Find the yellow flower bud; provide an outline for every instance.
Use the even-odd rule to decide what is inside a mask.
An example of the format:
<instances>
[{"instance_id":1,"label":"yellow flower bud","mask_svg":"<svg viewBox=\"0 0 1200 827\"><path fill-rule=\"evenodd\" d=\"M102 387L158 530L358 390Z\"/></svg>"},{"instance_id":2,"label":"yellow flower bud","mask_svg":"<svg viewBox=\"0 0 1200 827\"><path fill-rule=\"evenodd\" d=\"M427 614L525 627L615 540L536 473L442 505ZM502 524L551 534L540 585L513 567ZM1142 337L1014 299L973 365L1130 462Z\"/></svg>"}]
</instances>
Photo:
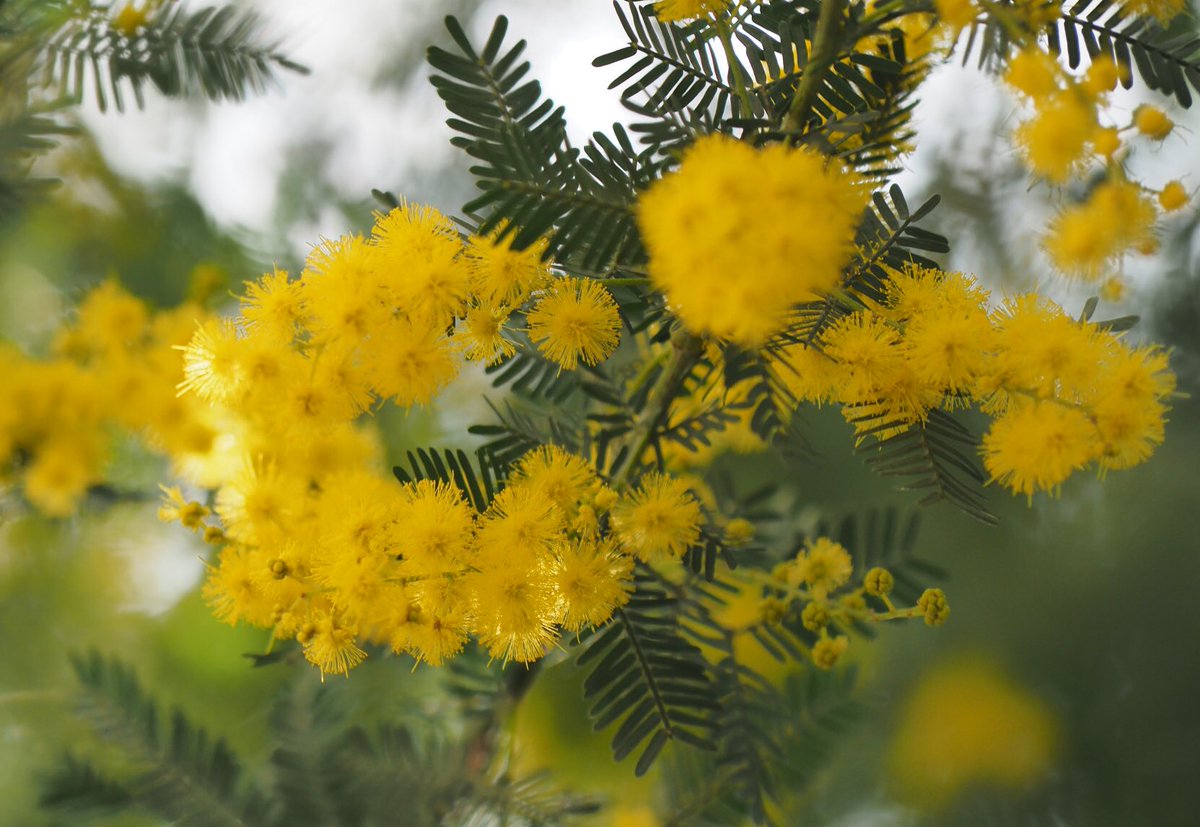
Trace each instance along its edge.
<instances>
[{"instance_id":1,"label":"yellow flower bud","mask_svg":"<svg viewBox=\"0 0 1200 827\"><path fill-rule=\"evenodd\" d=\"M926 626L938 626L943 625L951 612L943 591L936 588L926 589L918 600L917 607L924 615Z\"/></svg>"},{"instance_id":2,"label":"yellow flower bud","mask_svg":"<svg viewBox=\"0 0 1200 827\"><path fill-rule=\"evenodd\" d=\"M1094 149L1097 154L1106 158L1110 158L1120 149L1121 143L1118 131L1114 128L1110 127L1104 127L1096 130L1093 134L1091 140Z\"/></svg>"},{"instance_id":3,"label":"yellow flower bud","mask_svg":"<svg viewBox=\"0 0 1200 827\"><path fill-rule=\"evenodd\" d=\"M1190 197L1179 180L1172 180L1165 185L1158 195L1158 199L1162 208L1169 212L1181 209L1188 204Z\"/></svg>"},{"instance_id":4,"label":"yellow flower bud","mask_svg":"<svg viewBox=\"0 0 1200 827\"><path fill-rule=\"evenodd\" d=\"M138 7L132 2L127 2L113 19L112 24L114 29L127 37L134 37L140 28L144 26L150 15L150 7Z\"/></svg>"},{"instance_id":5,"label":"yellow flower bud","mask_svg":"<svg viewBox=\"0 0 1200 827\"><path fill-rule=\"evenodd\" d=\"M894 576L888 571L880 567L874 567L868 571L864 579L864 591L868 594L875 596L881 596L889 594L892 590L894 586Z\"/></svg>"},{"instance_id":6,"label":"yellow flower bud","mask_svg":"<svg viewBox=\"0 0 1200 827\"><path fill-rule=\"evenodd\" d=\"M736 518L729 521L725 528L724 534L726 543L729 547L738 548L745 546L754 538L755 528L751 522L743 518Z\"/></svg>"},{"instance_id":7,"label":"yellow flower bud","mask_svg":"<svg viewBox=\"0 0 1200 827\"><path fill-rule=\"evenodd\" d=\"M829 610L822 604L813 602L808 604L804 609L801 616L801 620L804 627L810 631L814 632L818 632L829 624L831 617Z\"/></svg>"},{"instance_id":8,"label":"yellow flower bud","mask_svg":"<svg viewBox=\"0 0 1200 827\"><path fill-rule=\"evenodd\" d=\"M1118 277L1110 277L1103 282L1100 292L1100 296L1104 301L1112 303L1120 302L1124 299L1126 292L1126 287L1123 281Z\"/></svg>"},{"instance_id":9,"label":"yellow flower bud","mask_svg":"<svg viewBox=\"0 0 1200 827\"><path fill-rule=\"evenodd\" d=\"M1134 113L1134 124L1139 132L1154 140L1163 140L1170 134L1174 126L1174 122L1160 109L1148 104L1138 106Z\"/></svg>"},{"instance_id":10,"label":"yellow flower bud","mask_svg":"<svg viewBox=\"0 0 1200 827\"><path fill-rule=\"evenodd\" d=\"M843 636L833 638L824 638L816 643L812 650L812 658L815 666L824 670L831 670L848 647L849 639Z\"/></svg>"},{"instance_id":11,"label":"yellow flower bud","mask_svg":"<svg viewBox=\"0 0 1200 827\"><path fill-rule=\"evenodd\" d=\"M1103 55L1096 58L1088 69L1083 82L1084 89L1094 97L1110 91L1114 89L1124 73L1115 61L1107 55Z\"/></svg>"},{"instance_id":12,"label":"yellow flower bud","mask_svg":"<svg viewBox=\"0 0 1200 827\"><path fill-rule=\"evenodd\" d=\"M784 618L786 611L786 607L783 602L776 598L770 597L763 600L759 606L759 610L760 616L764 623L771 625L778 625Z\"/></svg>"},{"instance_id":13,"label":"yellow flower bud","mask_svg":"<svg viewBox=\"0 0 1200 827\"><path fill-rule=\"evenodd\" d=\"M596 511L609 511L618 500L618 495L610 488L606 487L602 487L596 494L593 501Z\"/></svg>"}]
</instances>

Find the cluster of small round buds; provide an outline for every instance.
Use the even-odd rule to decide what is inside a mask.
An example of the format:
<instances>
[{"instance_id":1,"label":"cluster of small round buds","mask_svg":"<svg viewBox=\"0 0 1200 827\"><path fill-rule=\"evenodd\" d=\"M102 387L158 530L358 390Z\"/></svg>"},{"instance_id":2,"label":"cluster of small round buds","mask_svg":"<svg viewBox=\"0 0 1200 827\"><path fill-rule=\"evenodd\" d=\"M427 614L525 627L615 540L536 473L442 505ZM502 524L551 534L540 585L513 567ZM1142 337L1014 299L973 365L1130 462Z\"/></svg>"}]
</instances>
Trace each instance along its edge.
<instances>
[{"instance_id":1,"label":"cluster of small round buds","mask_svg":"<svg viewBox=\"0 0 1200 827\"><path fill-rule=\"evenodd\" d=\"M863 588L866 593L873 596L881 597L890 593L894 587L894 577L889 571L880 567L874 567L868 571L864 579Z\"/></svg>"},{"instance_id":2,"label":"cluster of small round buds","mask_svg":"<svg viewBox=\"0 0 1200 827\"><path fill-rule=\"evenodd\" d=\"M769 597L763 600L759 606L759 613L763 622L769 625L777 625L782 622L786 614L786 605L779 598Z\"/></svg>"},{"instance_id":3,"label":"cluster of small round buds","mask_svg":"<svg viewBox=\"0 0 1200 827\"><path fill-rule=\"evenodd\" d=\"M1170 134L1174 127L1174 123L1167 114L1157 107L1147 104L1142 104L1134 111L1134 125L1140 133L1154 140L1163 140Z\"/></svg>"},{"instance_id":4,"label":"cluster of small round buds","mask_svg":"<svg viewBox=\"0 0 1200 827\"><path fill-rule=\"evenodd\" d=\"M811 632L818 632L826 627L830 623L831 615L828 608L824 605L820 603L812 602L807 605L802 612L801 619L802 625Z\"/></svg>"},{"instance_id":5,"label":"cluster of small round buds","mask_svg":"<svg viewBox=\"0 0 1200 827\"><path fill-rule=\"evenodd\" d=\"M228 538L224 531L218 526L206 526L203 533L203 539L206 544L213 545L222 545L226 543Z\"/></svg>"},{"instance_id":6,"label":"cluster of small round buds","mask_svg":"<svg viewBox=\"0 0 1200 827\"><path fill-rule=\"evenodd\" d=\"M917 607L924 615L926 626L939 626L945 623L950 613L950 609L942 589L932 588L926 590L918 600Z\"/></svg>"},{"instance_id":7,"label":"cluster of small round buds","mask_svg":"<svg viewBox=\"0 0 1200 827\"><path fill-rule=\"evenodd\" d=\"M744 518L734 518L727 523L724 532L724 538L726 545L732 548L740 548L746 546L754 537L755 529L752 523Z\"/></svg>"},{"instance_id":8,"label":"cluster of small round buds","mask_svg":"<svg viewBox=\"0 0 1200 827\"><path fill-rule=\"evenodd\" d=\"M278 558L273 558L268 563L268 567L275 579L281 580L287 577L290 573L290 569L286 562Z\"/></svg>"},{"instance_id":9,"label":"cluster of small round buds","mask_svg":"<svg viewBox=\"0 0 1200 827\"><path fill-rule=\"evenodd\" d=\"M821 669L827 670L832 669L848 647L849 639L844 636L829 638L823 638L814 645L812 651L812 658L814 665Z\"/></svg>"},{"instance_id":10,"label":"cluster of small round buds","mask_svg":"<svg viewBox=\"0 0 1200 827\"><path fill-rule=\"evenodd\" d=\"M317 632L317 626L310 622L305 624L297 631L296 640L303 645L306 645L312 641Z\"/></svg>"}]
</instances>

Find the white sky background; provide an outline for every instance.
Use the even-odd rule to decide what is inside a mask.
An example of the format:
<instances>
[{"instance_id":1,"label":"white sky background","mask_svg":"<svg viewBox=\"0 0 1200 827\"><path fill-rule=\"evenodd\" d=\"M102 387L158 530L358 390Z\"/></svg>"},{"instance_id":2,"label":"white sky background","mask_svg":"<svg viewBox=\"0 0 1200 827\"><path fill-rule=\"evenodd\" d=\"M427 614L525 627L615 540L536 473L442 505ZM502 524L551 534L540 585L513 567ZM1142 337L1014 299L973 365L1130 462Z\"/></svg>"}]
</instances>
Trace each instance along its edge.
<instances>
[{"instance_id":1,"label":"white sky background","mask_svg":"<svg viewBox=\"0 0 1200 827\"><path fill-rule=\"evenodd\" d=\"M283 72L280 88L238 104L184 103L155 99L144 112L102 115L90 108L86 118L116 169L135 178L185 180L219 224L254 234L268 230L277 207L277 184L288 149L316 141L330 145L329 179L339 195L349 201L364 200L374 186L419 200L438 198L438 182L428 177L447 167L465 169L466 156L450 146L445 110L422 70L404 90L378 82L379 70L401 50L421 52L430 38L447 43L440 19L452 4L433 0L345 0L336 6L325 0L253 0L271 35L279 38L284 52L313 71L306 77ZM572 139L579 140L625 116L614 91L605 88L618 67L592 68L591 59L626 42L607 0L473 0L480 10L469 33L481 44L496 14L510 17L508 41L528 39L527 57L547 94L566 107ZM1013 101L994 80L952 64L937 71L923 88L916 117L919 148L897 181L911 193L927 180L932 161L949 153L967 170L992 168L1016 150L987 140L998 124L1011 128L1017 116ZM1015 190L1006 193L1008 239L1025 269L1012 289L1049 288L1062 296L1062 284L1051 278L1033 240L1053 212L1044 187ZM1191 127L1185 134L1171 136L1162 147L1139 149L1134 166L1149 186L1180 176L1190 190L1200 189L1200 152L1188 149L1200 124L1194 112L1173 114ZM324 209L314 225L291 227L289 243L300 256L314 240L351 230L336 207ZM989 262L964 243L954 250L954 265L986 276ZM1116 112L1127 118L1139 101L1159 98L1137 88L1117 96ZM1132 259L1127 268L1135 286L1154 280L1155 262ZM1072 292L1071 305L1089 289ZM439 205L454 211L459 203Z\"/></svg>"},{"instance_id":2,"label":"white sky background","mask_svg":"<svg viewBox=\"0 0 1200 827\"><path fill-rule=\"evenodd\" d=\"M405 91L377 84L379 70L399 48L424 49L411 41L432 32L443 44L450 40L440 24L445 7L435 0L347 0L335 5L325 0L256 0L268 32L279 37L285 54L312 69L310 76L281 73L282 88L244 102L214 105L151 100L145 111L116 116L89 111L87 122L98 136L103 151L119 171L142 180L184 178L221 225L260 229L269 225L275 208L276 186L287 147L315 139L328 141L333 148L330 172L338 191L352 201L367 197L373 186L405 194L404 182L420 178L422 172L466 157L448 144L451 132L445 125L447 113L423 71ZM611 72L591 68L590 59L625 42L611 7L602 0L484 0L473 36L480 44L498 13L510 17L509 41L524 37L530 42L526 52L546 93L567 108L572 137L582 137L622 117L623 109L605 88ZM331 210L320 226L299 229L309 239L346 231L339 214ZM554 36L569 31L571 38Z\"/></svg>"}]
</instances>

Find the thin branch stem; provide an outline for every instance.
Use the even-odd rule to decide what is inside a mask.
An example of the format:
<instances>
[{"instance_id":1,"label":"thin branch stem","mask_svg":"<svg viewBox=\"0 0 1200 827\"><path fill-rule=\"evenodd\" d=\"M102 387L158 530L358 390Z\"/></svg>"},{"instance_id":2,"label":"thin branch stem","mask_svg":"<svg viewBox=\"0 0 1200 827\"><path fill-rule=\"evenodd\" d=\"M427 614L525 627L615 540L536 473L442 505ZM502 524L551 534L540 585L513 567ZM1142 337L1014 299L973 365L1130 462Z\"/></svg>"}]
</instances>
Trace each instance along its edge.
<instances>
[{"instance_id":1,"label":"thin branch stem","mask_svg":"<svg viewBox=\"0 0 1200 827\"><path fill-rule=\"evenodd\" d=\"M792 101L784 125L785 131L798 134L803 131L825 75L839 53L838 43L845 15L846 0L823 0L820 10L813 40L813 47L795 96Z\"/></svg>"},{"instance_id":2,"label":"thin branch stem","mask_svg":"<svg viewBox=\"0 0 1200 827\"><path fill-rule=\"evenodd\" d=\"M693 334L680 331L672 340L672 358L647 398L647 409L630 434L626 444L630 446L630 450L624 461L624 465L613 479L614 486L619 490L626 484L639 464L640 458L652 441L655 433L662 425L668 414L671 405L689 374L700 358L703 348L701 339Z\"/></svg>"},{"instance_id":3,"label":"thin branch stem","mask_svg":"<svg viewBox=\"0 0 1200 827\"><path fill-rule=\"evenodd\" d=\"M742 117L747 118L753 117L753 109L744 73L733 49L732 32L729 21L722 17L717 21L715 25L731 74L734 90L742 109Z\"/></svg>"}]
</instances>

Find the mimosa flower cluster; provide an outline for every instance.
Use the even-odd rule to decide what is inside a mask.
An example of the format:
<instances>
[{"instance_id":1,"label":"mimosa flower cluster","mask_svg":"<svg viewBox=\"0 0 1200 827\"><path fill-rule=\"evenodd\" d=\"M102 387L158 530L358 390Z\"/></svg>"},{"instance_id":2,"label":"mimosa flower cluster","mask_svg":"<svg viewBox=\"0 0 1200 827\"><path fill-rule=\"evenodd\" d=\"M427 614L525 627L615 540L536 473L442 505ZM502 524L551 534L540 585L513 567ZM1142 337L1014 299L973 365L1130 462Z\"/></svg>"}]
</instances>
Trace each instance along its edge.
<instances>
[{"instance_id":1,"label":"mimosa flower cluster","mask_svg":"<svg viewBox=\"0 0 1200 827\"><path fill-rule=\"evenodd\" d=\"M760 347L784 326L792 305L816 299L837 286L854 250L854 234L870 193L862 180L836 162L814 151L777 144L761 150L723 135L708 135L697 140L684 155L678 170L665 176L639 197L638 220L650 255L649 276L665 296L669 306L692 332L728 339L749 348ZM747 234L754 234L754 244L739 243Z\"/></svg>"},{"instance_id":2,"label":"mimosa flower cluster","mask_svg":"<svg viewBox=\"0 0 1200 827\"><path fill-rule=\"evenodd\" d=\"M1051 223L1042 242L1052 264L1063 274L1104 285L1105 297L1115 301L1124 293L1119 264L1128 253L1151 254L1157 250L1155 227L1162 215L1182 209L1192 199L1180 180L1171 180L1152 188L1134 179L1125 161L1136 143L1159 145L1174 132L1174 123L1162 109L1149 103L1138 106L1130 116L1118 115L1111 105L1111 93L1131 69L1106 55L1097 56L1080 76L1072 75L1038 43L1032 41L1010 58L1004 79L1033 109L1033 115L1016 129L1014 136L1032 173L1053 185L1062 185L1102 171L1103 181L1091 187L1084 197L1066 205ZM1153 8L1138 8L1133 10L1172 18L1181 8L1160 3Z\"/></svg>"},{"instance_id":3,"label":"mimosa flower cluster","mask_svg":"<svg viewBox=\"0 0 1200 827\"><path fill-rule=\"evenodd\" d=\"M563 369L598 363L616 349L620 324L616 304L600 282L552 275L538 245L520 252L494 239L460 238L446 217L428 208L405 206L378 216L370 239L349 236L317 246L298 280L276 271L249 285L237 319L208 321L185 348L182 393L235 413L244 423L244 464L216 487L214 525L206 506L188 503L171 488L162 516L181 521L224 545L203 591L220 619L271 628L277 639L297 639L323 673L345 673L366 656L360 644L377 644L437 665L458 652L472 634L498 659L530 662L547 654L560 633L602 623L626 600L634 560L674 559L696 541L705 516L683 482L653 473L619 493L603 483L587 461L551 446L529 454L487 510L478 514L454 486L426 481L402 486L383 472L362 415L386 400L404 406L429 402L468 359L495 362L516 351L510 316L524 305L528 338Z\"/></svg>"},{"instance_id":4,"label":"mimosa flower cluster","mask_svg":"<svg viewBox=\"0 0 1200 827\"><path fill-rule=\"evenodd\" d=\"M6 389L0 401L0 478L19 483L26 500L44 515L66 516L74 512L90 488L104 484L114 437L122 432L143 438L151 448L174 457L176 472L199 484L210 484L220 478L224 446L219 438L223 425L221 413L176 396L173 387L181 370L182 357L175 347L187 341L199 320L208 319L207 311L194 304L156 313L110 279L88 293L72 316L56 332L48 358L34 358L7 344L0 347L0 369Z\"/></svg>"},{"instance_id":5,"label":"mimosa flower cluster","mask_svg":"<svg viewBox=\"0 0 1200 827\"><path fill-rule=\"evenodd\" d=\"M764 584L756 622L775 624L790 622L805 629L812 637L810 644L801 644L815 667L826 670L832 669L849 648L851 631L859 624L921 617L927 626L940 626L949 619L950 609L942 589L925 589L913 607L897 608L891 597L895 584L895 576L885 568L875 566L864 572L858 585L852 584L854 566L850 552L841 544L826 537L818 537L807 542L794 557L775 566Z\"/></svg>"},{"instance_id":6,"label":"mimosa flower cluster","mask_svg":"<svg viewBox=\"0 0 1200 827\"><path fill-rule=\"evenodd\" d=\"M798 344L783 349L779 365L780 378L799 399L819 403L836 401L862 437L883 437L925 420L931 410L976 406L994 418L982 444L983 460L992 478L1016 493L1053 492L1075 472L1091 466L1102 472L1131 467L1146 460L1163 438L1167 401L1176 387L1164 350L1153 346L1133 347L1102 327L1071 318L1056 304L1034 294L1019 295L989 308L989 293L965 275L913 267L891 275L886 303L845 315L821 335L815 347Z\"/></svg>"},{"instance_id":7,"label":"mimosa flower cluster","mask_svg":"<svg viewBox=\"0 0 1200 827\"><path fill-rule=\"evenodd\" d=\"M499 660L529 663L546 655L561 633L603 623L627 600L634 560L678 556L696 536L702 518L697 504L684 487L666 478L647 478L629 498L620 498L599 480L585 461L551 446L528 454L509 483L483 514L477 513L452 485L427 481L403 485L358 468L320 480L319 487L304 492L269 468L250 481L235 481L219 491L216 508L228 540L203 590L221 620L272 628L276 639L298 639L307 658L325 673L346 673L366 656L359 644L372 643L435 665L458 653L472 634ZM619 526L614 532L600 530L610 519Z\"/></svg>"}]
</instances>

